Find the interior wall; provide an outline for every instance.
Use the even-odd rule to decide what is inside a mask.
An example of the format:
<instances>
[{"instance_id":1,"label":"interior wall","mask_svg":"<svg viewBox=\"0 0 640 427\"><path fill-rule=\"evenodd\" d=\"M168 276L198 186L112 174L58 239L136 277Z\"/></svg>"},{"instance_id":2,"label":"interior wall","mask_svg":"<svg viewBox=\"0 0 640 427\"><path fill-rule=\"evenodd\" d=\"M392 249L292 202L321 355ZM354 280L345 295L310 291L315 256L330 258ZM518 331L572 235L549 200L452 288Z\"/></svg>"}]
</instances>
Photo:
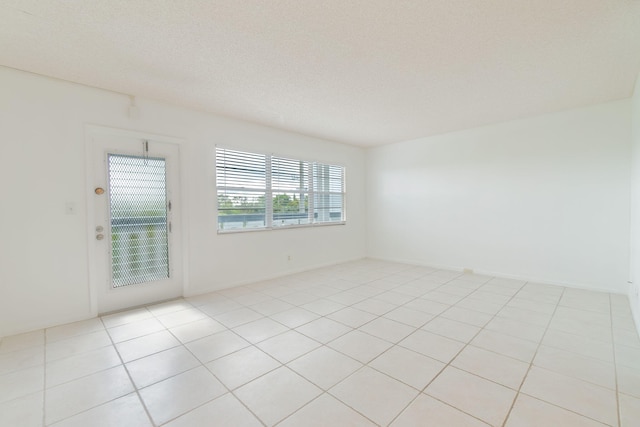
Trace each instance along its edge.
<instances>
[{"instance_id":1,"label":"interior wall","mask_svg":"<svg viewBox=\"0 0 640 427\"><path fill-rule=\"evenodd\" d=\"M0 134L1 138L0 179L0 336L95 316L91 309L87 259L87 230L91 225L87 215L85 148L85 125L91 124L182 138L187 142L181 147L181 171L187 192L182 195L187 207L187 252L188 256L186 294L195 294L365 256L364 150L358 148L137 98L140 113L137 119L128 118L129 96L109 92L0 67ZM307 159L344 164L347 169L347 225L217 235L214 149L216 143L243 149L266 151ZM66 214L66 206L70 201L75 207L75 214Z\"/></svg>"},{"instance_id":2,"label":"interior wall","mask_svg":"<svg viewBox=\"0 0 640 427\"><path fill-rule=\"evenodd\" d=\"M632 310L638 331L640 331L640 298L639 294L640 290L640 73L636 81L635 90L632 99L632 151L631 162L632 166L631 219L631 260L630 264L631 284L629 288L629 298Z\"/></svg>"},{"instance_id":3,"label":"interior wall","mask_svg":"<svg viewBox=\"0 0 640 427\"><path fill-rule=\"evenodd\" d=\"M623 293L627 291L629 252L630 125L631 103L629 99L616 102L420 139L373 149L367 155L368 256L456 269L468 268L481 273Z\"/></svg>"}]
</instances>

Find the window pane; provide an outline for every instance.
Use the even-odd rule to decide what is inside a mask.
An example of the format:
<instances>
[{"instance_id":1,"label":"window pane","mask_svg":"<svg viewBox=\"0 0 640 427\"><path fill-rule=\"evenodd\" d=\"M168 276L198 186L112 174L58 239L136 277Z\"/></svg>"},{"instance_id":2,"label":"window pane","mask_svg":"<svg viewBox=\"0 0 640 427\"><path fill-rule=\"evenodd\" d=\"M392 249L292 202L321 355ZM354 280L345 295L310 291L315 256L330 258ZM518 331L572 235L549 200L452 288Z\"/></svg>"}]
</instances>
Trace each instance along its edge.
<instances>
[{"instance_id":1,"label":"window pane","mask_svg":"<svg viewBox=\"0 0 640 427\"><path fill-rule=\"evenodd\" d=\"M307 192L309 185L309 163L304 161L277 157L272 157L271 164L272 187L274 191L299 191Z\"/></svg>"},{"instance_id":2,"label":"window pane","mask_svg":"<svg viewBox=\"0 0 640 427\"><path fill-rule=\"evenodd\" d=\"M314 190L322 192L333 192L340 193L344 192L344 168L340 166L315 163L314 166Z\"/></svg>"},{"instance_id":3,"label":"window pane","mask_svg":"<svg viewBox=\"0 0 640 427\"><path fill-rule=\"evenodd\" d=\"M253 189L266 190L266 156L258 154L237 151L224 149L216 149L216 169L217 183L218 187L233 187L245 189Z\"/></svg>"},{"instance_id":4,"label":"window pane","mask_svg":"<svg viewBox=\"0 0 640 427\"><path fill-rule=\"evenodd\" d=\"M265 220L266 216L264 192L252 192L230 191L218 190L218 226L220 230L224 230L250 228L264 228L266 224Z\"/></svg>"},{"instance_id":5,"label":"window pane","mask_svg":"<svg viewBox=\"0 0 640 427\"><path fill-rule=\"evenodd\" d=\"M314 163L314 178L313 182L314 196L313 204L314 210L314 221L318 223L337 222L344 221L344 168L340 166Z\"/></svg>"},{"instance_id":6,"label":"window pane","mask_svg":"<svg viewBox=\"0 0 640 427\"><path fill-rule=\"evenodd\" d=\"M271 161L272 195L272 204L273 210L272 223L274 227L310 224L310 222L308 206L309 206L308 194L309 184L310 164L305 161L272 156Z\"/></svg>"},{"instance_id":7,"label":"window pane","mask_svg":"<svg viewBox=\"0 0 640 427\"><path fill-rule=\"evenodd\" d=\"M296 225L302 225L310 223L308 204L308 193L288 192L273 192L273 227Z\"/></svg>"},{"instance_id":8,"label":"window pane","mask_svg":"<svg viewBox=\"0 0 640 427\"><path fill-rule=\"evenodd\" d=\"M216 153L216 171L218 202L218 229L222 230L266 228L267 167L265 155L217 148Z\"/></svg>"},{"instance_id":9,"label":"window pane","mask_svg":"<svg viewBox=\"0 0 640 427\"><path fill-rule=\"evenodd\" d=\"M314 219L316 223L337 222L344 221L344 195L335 193L315 193L314 198Z\"/></svg>"}]
</instances>

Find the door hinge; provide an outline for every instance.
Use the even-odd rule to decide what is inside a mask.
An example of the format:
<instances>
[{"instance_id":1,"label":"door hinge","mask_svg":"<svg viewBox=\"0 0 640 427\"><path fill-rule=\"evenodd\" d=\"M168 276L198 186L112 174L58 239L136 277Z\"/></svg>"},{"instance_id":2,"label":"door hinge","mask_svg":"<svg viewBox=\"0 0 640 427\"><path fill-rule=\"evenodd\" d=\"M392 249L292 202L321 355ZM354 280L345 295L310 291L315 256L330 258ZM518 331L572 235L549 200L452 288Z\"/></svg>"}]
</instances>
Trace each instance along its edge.
<instances>
[{"instance_id":1,"label":"door hinge","mask_svg":"<svg viewBox=\"0 0 640 427\"><path fill-rule=\"evenodd\" d=\"M171 211L172 207L172 203L170 200L168 203L168 211Z\"/></svg>"}]
</instances>

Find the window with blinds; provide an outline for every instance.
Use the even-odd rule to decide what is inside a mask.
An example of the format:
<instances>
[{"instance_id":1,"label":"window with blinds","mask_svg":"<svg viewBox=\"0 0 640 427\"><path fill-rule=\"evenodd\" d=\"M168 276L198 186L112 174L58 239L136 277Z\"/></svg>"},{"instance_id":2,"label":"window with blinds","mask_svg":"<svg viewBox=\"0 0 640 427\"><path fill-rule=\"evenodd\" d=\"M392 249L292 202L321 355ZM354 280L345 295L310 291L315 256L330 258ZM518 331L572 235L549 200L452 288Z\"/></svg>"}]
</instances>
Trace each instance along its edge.
<instances>
[{"instance_id":1,"label":"window with blinds","mask_svg":"<svg viewBox=\"0 0 640 427\"><path fill-rule=\"evenodd\" d=\"M252 153L216 147L216 167L218 210L218 232L257 229L267 229L324 224L343 224L345 220L345 168L341 166L264 154Z\"/></svg>"},{"instance_id":2,"label":"window with blinds","mask_svg":"<svg viewBox=\"0 0 640 427\"><path fill-rule=\"evenodd\" d=\"M310 215L309 204L309 189L311 182L311 163L305 161L272 156L271 159L271 182L273 213L273 220L272 225L275 227L294 225L304 225L313 223L313 219Z\"/></svg>"},{"instance_id":3,"label":"window with blinds","mask_svg":"<svg viewBox=\"0 0 640 427\"><path fill-rule=\"evenodd\" d=\"M266 155L223 149L216 149L216 168L218 211L218 230L224 230L262 228L267 226L268 166Z\"/></svg>"},{"instance_id":4,"label":"window with blinds","mask_svg":"<svg viewBox=\"0 0 640 427\"><path fill-rule=\"evenodd\" d=\"M320 223L338 221L342 219L342 214L344 203L344 168L339 166L316 163L313 166L313 174L314 178L313 183L313 214L316 222Z\"/></svg>"}]
</instances>

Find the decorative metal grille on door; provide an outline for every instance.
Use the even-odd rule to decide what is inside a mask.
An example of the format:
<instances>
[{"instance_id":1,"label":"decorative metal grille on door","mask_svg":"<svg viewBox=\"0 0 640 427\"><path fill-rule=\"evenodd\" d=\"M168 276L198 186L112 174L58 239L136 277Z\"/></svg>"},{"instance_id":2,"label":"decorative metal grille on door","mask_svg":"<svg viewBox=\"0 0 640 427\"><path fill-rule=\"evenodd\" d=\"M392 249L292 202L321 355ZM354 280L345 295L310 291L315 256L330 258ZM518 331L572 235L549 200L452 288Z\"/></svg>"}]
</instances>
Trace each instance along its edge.
<instances>
[{"instance_id":1,"label":"decorative metal grille on door","mask_svg":"<svg viewBox=\"0 0 640 427\"><path fill-rule=\"evenodd\" d=\"M112 284L114 288L129 285L165 279L169 277L168 232L167 209L170 205L167 200L166 183L166 168L165 159L112 154L108 154L109 194L112 254Z\"/></svg>"}]
</instances>

